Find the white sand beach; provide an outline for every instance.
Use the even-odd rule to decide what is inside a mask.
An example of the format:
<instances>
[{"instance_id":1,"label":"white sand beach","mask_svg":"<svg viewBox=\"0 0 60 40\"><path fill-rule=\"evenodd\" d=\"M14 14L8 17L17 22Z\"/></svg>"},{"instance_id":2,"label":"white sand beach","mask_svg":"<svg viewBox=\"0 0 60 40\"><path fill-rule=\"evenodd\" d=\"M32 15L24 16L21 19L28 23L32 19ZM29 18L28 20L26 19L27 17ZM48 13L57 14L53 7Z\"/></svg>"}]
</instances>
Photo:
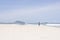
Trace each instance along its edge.
<instances>
[{"instance_id":1,"label":"white sand beach","mask_svg":"<svg viewBox=\"0 0 60 40\"><path fill-rule=\"evenodd\" d=\"M52 27L45 26L41 25L42 26L34 25L24 25L12 24L0 24L0 40L60 40L60 28Z\"/></svg>"}]
</instances>

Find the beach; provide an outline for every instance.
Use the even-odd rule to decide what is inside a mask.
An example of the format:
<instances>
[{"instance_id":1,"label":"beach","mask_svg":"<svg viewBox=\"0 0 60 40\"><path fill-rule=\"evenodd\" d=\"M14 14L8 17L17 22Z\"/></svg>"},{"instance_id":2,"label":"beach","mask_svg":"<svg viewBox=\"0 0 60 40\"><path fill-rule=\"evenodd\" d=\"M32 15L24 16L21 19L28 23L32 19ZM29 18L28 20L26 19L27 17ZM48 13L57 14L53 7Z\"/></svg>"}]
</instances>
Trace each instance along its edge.
<instances>
[{"instance_id":1,"label":"beach","mask_svg":"<svg viewBox=\"0 0 60 40\"><path fill-rule=\"evenodd\" d=\"M13 24L0 24L0 40L60 40L60 28L53 27L42 25L40 26L36 25L32 25L28 24L30 25L25 25Z\"/></svg>"}]
</instances>

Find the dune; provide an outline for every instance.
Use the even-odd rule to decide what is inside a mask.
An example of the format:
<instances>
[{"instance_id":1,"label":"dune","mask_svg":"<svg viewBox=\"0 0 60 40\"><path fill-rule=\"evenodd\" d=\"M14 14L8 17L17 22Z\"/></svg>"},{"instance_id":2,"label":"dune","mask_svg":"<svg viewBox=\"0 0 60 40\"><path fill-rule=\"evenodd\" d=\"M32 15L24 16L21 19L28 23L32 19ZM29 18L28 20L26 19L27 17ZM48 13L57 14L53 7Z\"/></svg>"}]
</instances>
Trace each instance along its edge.
<instances>
[{"instance_id":1,"label":"dune","mask_svg":"<svg viewBox=\"0 0 60 40\"><path fill-rule=\"evenodd\" d=\"M0 40L60 40L60 28L52 27L41 25L42 26L34 25L24 25L12 24L0 24Z\"/></svg>"}]
</instances>

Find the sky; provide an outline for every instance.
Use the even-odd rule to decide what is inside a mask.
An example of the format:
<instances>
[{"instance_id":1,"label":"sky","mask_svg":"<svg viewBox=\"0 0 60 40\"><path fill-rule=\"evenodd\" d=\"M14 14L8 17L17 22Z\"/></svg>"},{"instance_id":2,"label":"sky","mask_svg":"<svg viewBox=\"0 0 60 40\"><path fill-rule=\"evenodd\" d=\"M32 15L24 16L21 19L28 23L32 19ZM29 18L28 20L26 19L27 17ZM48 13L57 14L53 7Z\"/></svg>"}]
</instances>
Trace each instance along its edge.
<instances>
[{"instance_id":1,"label":"sky","mask_svg":"<svg viewBox=\"0 0 60 40\"><path fill-rule=\"evenodd\" d=\"M12 22L17 20L27 22L27 23L34 22L40 22L38 21L43 22L60 22L60 0L0 0L0 22Z\"/></svg>"}]
</instances>

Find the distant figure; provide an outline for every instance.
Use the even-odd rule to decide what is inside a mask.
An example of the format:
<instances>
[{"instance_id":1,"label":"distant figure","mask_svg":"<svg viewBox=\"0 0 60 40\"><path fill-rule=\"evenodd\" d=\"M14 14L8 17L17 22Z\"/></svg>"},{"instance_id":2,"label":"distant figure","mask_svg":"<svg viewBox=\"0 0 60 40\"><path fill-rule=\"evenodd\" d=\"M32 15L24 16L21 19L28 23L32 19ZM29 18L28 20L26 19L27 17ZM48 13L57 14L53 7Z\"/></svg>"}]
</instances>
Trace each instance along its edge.
<instances>
[{"instance_id":1,"label":"distant figure","mask_svg":"<svg viewBox=\"0 0 60 40\"><path fill-rule=\"evenodd\" d=\"M40 26L40 22L38 22L39 27Z\"/></svg>"}]
</instances>

